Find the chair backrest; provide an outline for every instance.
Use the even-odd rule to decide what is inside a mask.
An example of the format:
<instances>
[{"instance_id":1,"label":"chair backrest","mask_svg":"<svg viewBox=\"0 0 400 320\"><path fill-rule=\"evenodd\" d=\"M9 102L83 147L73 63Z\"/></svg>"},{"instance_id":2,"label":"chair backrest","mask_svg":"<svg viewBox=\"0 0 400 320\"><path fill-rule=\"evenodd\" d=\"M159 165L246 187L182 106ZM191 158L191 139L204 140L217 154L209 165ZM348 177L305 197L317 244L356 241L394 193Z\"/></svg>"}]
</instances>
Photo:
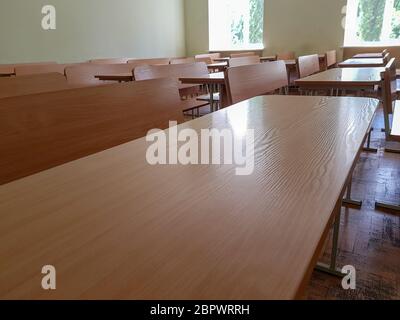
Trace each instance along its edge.
<instances>
[{"instance_id":1,"label":"chair backrest","mask_svg":"<svg viewBox=\"0 0 400 320\"><path fill-rule=\"evenodd\" d=\"M127 63L130 58L109 58L105 59L97 59L89 60L89 63L100 64L122 64Z\"/></svg>"},{"instance_id":2,"label":"chair backrest","mask_svg":"<svg viewBox=\"0 0 400 320\"><path fill-rule=\"evenodd\" d=\"M283 61L274 61L260 64L256 64L236 67L231 67L227 69L227 80L228 94L232 103L234 104L251 98L257 96L272 92L278 89L288 86L288 81L286 65Z\"/></svg>"},{"instance_id":3,"label":"chair backrest","mask_svg":"<svg viewBox=\"0 0 400 320\"><path fill-rule=\"evenodd\" d=\"M221 57L221 53L211 53L207 54L200 54L195 56L196 61L197 59L210 58L214 63L214 59L222 58Z\"/></svg>"},{"instance_id":4,"label":"chair backrest","mask_svg":"<svg viewBox=\"0 0 400 320\"><path fill-rule=\"evenodd\" d=\"M10 97L34 94L48 92L64 90L70 88L64 75L57 73L51 73L47 74L39 74L22 76L16 77L4 78L0 78L0 99Z\"/></svg>"},{"instance_id":5,"label":"chair backrest","mask_svg":"<svg viewBox=\"0 0 400 320\"><path fill-rule=\"evenodd\" d=\"M229 61L229 66L232 67L242 66L244 65L259 64L260 62L260 57L258 56L253 55L253 56L240 57L236 58L231 58Z\"/></svg>"},{"instance_id":6,"label":"chair backrest","mask_svg":"<svg viewBox=\"0 0 400 320\"><path fill-rule=\"evenodd\" d=\"M388 49L384 49L382 52L382 56L384 56L388 53Z\"/></svg>"},{"instance_id":7,"label":"chair backrest","mask_svg":"<svg viewBox=\"0 0 400 320\"><path fill-rule=\"evenodd\" d=\"M25 63L7 64L1 64L0 66L0 70L3 70L8 72L13 71L11 72L15 73L15 69L18 67L24 66L25 67L41 65L57 65L57 62L51 61L47 62L43 62Z\"/></svg>"},{"instance_id":8,"label":"chair backrest","mask_svg":"<svg viewBox=\"0 0 400 320\"><path fill-rule=\"evenodd\" d=\"M316 73L320 72L320 66L319 57L317 54L313 54L315 55L302 56L297 59L297 67L300 79Z\"/></svg>"},{"instance_id":9,"label":"chair backrest","mask_svg":"<svg viewBox=\"0 0 400 320\"><path fill-rule=\"evenodd\" d=\"M148 131L156 128L165 129L169 127L169 121L183 122L182 105L178 92L178 84L170 79L160 79L151 81L133 82L96 87L88 87L41 94L0 99L0 148L2 152L0 159L0 185L104 150L146 136Z\"/></svg>"},{"instance_id":10,"label":"chair backrest","mask_svg":"<svg viewBox=\"0 0 400 320\"><path fill-rule=\"evenodd\" d=\"M196 62L194 57L190 57L186 58L177 58L171 59L170 64L187 64L194 63Z\"/></svg>"},{"instance_id":11,"label":"chair backrest","mask_svg":"<svg viewBox=\"0 0 400 320\"><path fill-rule=\"evenodd\" d=\"M69 65L61 64L51 64L47 65L45 64L41 64L39 65L26 65L16 66L15 68L15 72L16 76L29 75L38 74L55 73L59 73L63 75L64 75L65 71L65 68Z\"/></svg>"},{"instance_id":12,"label":"chair backrest","mask_svg":"<svg viewBox=\"0 0 400 320\"><path fill-rule=\"evenodd\" d=\"M207 64L208 66L208 64L212 64L213 62L213 60L209 57L204 57L202 58L195 58L195 62L203 62Z\"/></svg>"},{"instance_id":13,"label":"chair backrest","mask_svg":"<svg viewBox=\"0 0 400 320\"><path fill-rule=\"evenodd\" d=\"M170 64L170 58L156 58L152 59L136 59L128 60L128 64L133 64L134 66L147 65L166 65Z\"/></svg>"},{"instance_id":14,"label":"chair backrest","mask_svg":"<svg viewBox=\"0 0 400 320\"><path fill-rule=\"evenodd\" d=\"M107 84L107 82L101 81L95 78L96 75L105 74L111 74L132 73L134 66L127 64L94 64L88 63L68 67L64 70L69 84L76 87L83 86L97 86Z\"/></svg>"},{"instance_id":15,"label":"chair backrest","mask_svg":"<svg viewBox=\"0 0 400 320\"><path fill-rule=\"evenodd\" d=\"M229 56L232 58L237 58L244 57L255 56L257 55L253 52L243 52L241 53L234 53Z\"/></svg>"},{"instance_id":16,"label":"chair backrest","mask_svg":"<svg viewBox=\"0 0 400 320\"><path fill-rule=\"evenodd\" d=\"M178 79L181 77L201 76L209 73L207 66L204 62L199 62L197 63L187 64L183 64L152 66L139 66L134 69L134 76L137 81L153 79L162 78L167 78Z\"/></svg>"},{"instance_id":17,"label":"chair backrest","mask_svg":"<svg viewBox=\"0 0 400 320\"><path fill-rule=\"evenodd\" d=\"M277 55L277 60L295 60L296 58L295 52L289 51L290 52L286 52L278 54Z\"/></svg>"},{"instance_id":18,"label":"chair backrest","mask_svg":"<svg viewBox=\"0 0 400 320\"><path fill-rule=\"evenodd\" d=\"M392 114L397 95L397 88L396 65L396 61L393 57L386 66L385 70L382 74L383 82L383 101L384 109L387 114Z\"/></svg>"},{"instance_id":19,"label":"chair backrest","mask_svg":"<svg viewBox=\"0 0 400 320\"><path fill-rule=\"evenodd\" d=\"M325 53L325 63L326 69L328 69L336 66L337 62L337 54L336 50L332 50Z\"/></svg>"}]
</instances>

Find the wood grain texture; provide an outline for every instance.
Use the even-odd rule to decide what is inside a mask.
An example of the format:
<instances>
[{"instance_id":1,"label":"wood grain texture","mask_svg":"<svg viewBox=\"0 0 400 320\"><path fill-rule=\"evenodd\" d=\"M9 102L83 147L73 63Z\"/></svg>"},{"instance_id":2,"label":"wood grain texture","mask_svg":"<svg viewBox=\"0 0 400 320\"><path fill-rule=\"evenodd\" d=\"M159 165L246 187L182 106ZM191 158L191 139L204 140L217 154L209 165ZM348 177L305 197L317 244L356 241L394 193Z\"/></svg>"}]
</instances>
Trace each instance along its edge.
<instances>
[{"instance_id":1,"label":"wood grain texture","mask_svg":"<svg viewBox=\"0 0 400 320\"><path fill-rule=\"evenodd\" d=\"M0 159L0 185L8 182L112 147L144 136L150 130L157 127L167 128L170 120L182 122L183 118L178 91L177 84L168 79L75 89L42 94L0 99L0 148L2 152Z\"/></svg>"},{"instance_id":2,"label":"wood grain texture","mask_svg":"<svg viewBox=\"0 0 400 320\"><path fill-rule=\"evenodd\" d=\"M33 94L65 90L72 87L67 83L65 76L59 73L51 73L49 74L40 74L23 76L6 78L0 78L0 99L3 98Z\"/></svg>"},{"instance_id":3,"label":"wood grain texture","mask_svg":"<svg viewBox=\"0 0 400 320\"><path fill-rule=\"evenodd\" d=\"M229 98L232 103L237 103L253 97L266 94L282 88L288 86L288 82L286 64L282 61L276 61L272 62L267 62L259 64L228 68L227 73L227 85Z\"/></svg>"},{"instance_id":4,"label":"wood grain texture","mask_svg":"<svg viewBox=\"0 0 400 320\"><path fill-rule=\"evenodd\" d=\"M72 298L95 299L291 299L298 296L314 265L323 236L329 228L333 210L344 189L349 174L357 158L378 104L374 99L277 96L265 95L181 125L179 129L231 128L239 137L247 127L255 129L255 172L249 176L236 176L233 165L199 166L151 166L144 160L148 144L141 139L0 187L0 298L53 299ZM53 264L57 269L57 290L50 292L40 289L42 265Z\"/></svg>"}]
</instances>

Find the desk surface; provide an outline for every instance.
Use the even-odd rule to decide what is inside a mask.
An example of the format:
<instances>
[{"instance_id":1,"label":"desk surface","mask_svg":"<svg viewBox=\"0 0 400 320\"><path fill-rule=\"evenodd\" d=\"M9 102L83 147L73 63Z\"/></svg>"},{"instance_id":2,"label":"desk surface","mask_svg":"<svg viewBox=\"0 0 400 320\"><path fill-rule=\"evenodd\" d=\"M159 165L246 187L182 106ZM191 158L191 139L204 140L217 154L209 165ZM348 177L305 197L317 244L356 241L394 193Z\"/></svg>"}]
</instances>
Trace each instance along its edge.
<instances>
[{"instance_id":1,"label":"desk surface","mask_svg":"<svg viewBox=\"0 0 400 320\"><path fill-rule=\"evenodd\" d=\"M15 75L15 70L14 66L1 66L0 64L0 77L9 77L7 76Z\"/></svg>"},{"instance_id":2,"label":"desk surface","mask_svg":"<svg viewBox=\"0 0 400 320\"><path fill-rule=\"evenodd\" d=\"M338 64L339 67L383 67L385 64L382 58L375 59L373 58L361 58L359 59L349 59Z\"/></svg>"},{"instance_id":3,"label":"desk surface","mask_svg":"<svg viewBox=\"0 0 400 320\"><path fill-rule=\"evenodd\" d=\"M362 54L358 54L354 56L353 55L353 59L357 59L370 58L383 58L383 54L381 53L360 53Z\"/></svg>"},{"instance_id":4,"label":"desk surface","mask_svg":"<svg viewBox=\"0 0 400 320\"><path fill-rule=\"evenodd\" d=\"M344 189L348 175L357 158L377 107L377 100L362 98L297 97L293 96L266 96L256 98L181 125L180 129L191 128L197 131L208 128L231 129L239 139L245 136L246 129L255 129L255 170L251 176L237 176L233 165L151 166L145 160L148 143L140 139L0 187L0 297L47 299L59 298L162 299L287 299L298 297L308 282L333 217L334 208ZM41 289L42 266L55 265L57 272L57 290L49 292Z\"/></svg>"},{"instance_id":5,"label":"desk surface","mask_svg":"<svg viewBox=\"0 0 400 320\"><path fill-rule=\"evenodd\" d=\"M386 70L382 67L378 68L336 68L325 71L311 76L296 80L296 85L303 87L311 85L332 86L333 89L338 85L345 85L349 87L372 86L379 84L381 81L381 73Z\"/></svg>"},{"instance_id":6,"label":"desk surface","mask_svg":"<svg viewBox=\"0 0 400 320\"><path fill-rule=\"evenodd\" d=\"M42 74L23 76L8 78L0 78L0 98L4 98L25 95L34 94L65 90L73 87L67 83L65 76L59 73L51 73L49 74Z\"/></svg>"},{"instance_id":7,"label":"desk surface","mask_svg":"<svg viewBox=\"0 0 400 320\"><path fill-rule=\"evenodd\" d=\"M212 73L201 76L189 77L184 77L178 79L183 83L187 83L206 84L224 84L225 82L225 76L224 72L215 72L217 73Z\"/></svg>"}]
</instances>

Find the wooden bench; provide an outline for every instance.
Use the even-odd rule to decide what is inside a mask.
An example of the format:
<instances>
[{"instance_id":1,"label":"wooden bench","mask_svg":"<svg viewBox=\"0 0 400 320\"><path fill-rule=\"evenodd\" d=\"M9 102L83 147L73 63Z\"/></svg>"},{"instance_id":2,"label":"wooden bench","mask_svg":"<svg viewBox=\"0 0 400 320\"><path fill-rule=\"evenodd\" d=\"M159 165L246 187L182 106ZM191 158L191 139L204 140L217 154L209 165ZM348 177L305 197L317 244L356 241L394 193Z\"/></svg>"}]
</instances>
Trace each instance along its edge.
<instances>
[{"instance_id":1,"label":"wooden bench","mask_svg":"<svg viewBox=\"0 0 400 320\"><path fill-rule=\"evenodd\" d=\"M232 67L236 67L246 65L259 64L261 63L260 58L259 56L253 55L249 55L251 56L235 57L231 58L229 61L229 66Z\"/></svg>"},{"instance_id":2,"label":"wooden bench","mask_svg":"<svg viewBox=\"0 0 400 320\"><path fill-rule=\"evenodd\" d=\"M97 59L89 60L90 63L99 64L123 64L128 62L131 58L107 58L103 59Z\"/></svg>"},{"instance_id":3,"label":"wooden bench","mask_svg":"<svg viewBox=\"0 0 400 320\"><path fill-rule=\"evenodd\" d=\"M165 78L169 78L177 80L182 77L202 75L209 73L207 66L204 62L197 62L199 63L183 64L176 64L152 66L149 65L139 66L134 69L134 76L136 81L140 81L152 79ZM180 94L185 101L184 112L196 110L199 116L199 108L206 106L211 102L208 100L204 101L205 96L200 97L204 92L198 83L193 85L185 86L181 87ZM197 98L192 99L192 95ZM200 98L201 100L196 100Z\"/></svg>"},{"instance_id":4,"label":"wooden bench","mask_svg":"<svg viewBox=\"0 0 400 320\"><path fill-rule=\"evenodd\" d=\"M98 74L112 74L131 73L134 67L130 64L93 64L87 63L68 67L64 70L69 84L76 87L93 86L98 86L112 83L114 82L102 81L95 78Z\"/></svg>"},{"instance_id":5,"label":"wooden bench","mask_svg":"<svg viewBox=\"0 0 400 320\"><path fill-rule=\"evenodd\" d=\"M0 78L0 99L3 98L41 93L56 91L65 90L70 88L64 75L57 73L51 73L49 74L40 74L23 76L7 78Z\"/></svg>"},{"instance_id":6,"label":"wooden bench","mask_svg":"<svg viewBox=\"0 0 400 320\"><path fill-rule=\"evenodd\" d=\"M158 128L165 129L169 127L169 121L183 122L182 107L177 88L178 84L170 79L158 79L158 80L134 82L96 87L90 87L40 94L0 99L0 148L2 152L0 159L0 185L104 150L144 136L150 130Z\"/></svg>"},{"instance_id":7,"label":"wooden bench","mask_svg":"<svg viewBox=\"0 0 400 320\"><path fill-rule=\"evenodd\" d=\"M16 66L15 69L15 74L16 76L29 75L39 74L54 73L59 73L63 75L65 74L65 68L69 65L63 64L41 64L39 65L26 65Z\"/></svg>"},{"instance_id":8,"label":"wooden bench","mask_svg":"<svg viewBox=\"0 0 400 320\"><path fill-rule=\"evenodd\" d=\"M276 61L274 62L269 62L258 64L228 68L227 73L227 81L228 93L231 103L235 104L244 100L269 93L282 88L287 88L288 82L286 67L285 63L282 61Z\"/></svg>"},{"instance_id":9,"label":"wooden bench","mask_svg":"<svg viewBox=\"0 0 400 320\"><path fill-rule=\"evenodd\" d=\"M131 64L135 66L146 65L166 65L170 64L171 59L169 58L155 58L153 59L136 59L128 60L128 64Z\"/></svg>"}]
</instances>

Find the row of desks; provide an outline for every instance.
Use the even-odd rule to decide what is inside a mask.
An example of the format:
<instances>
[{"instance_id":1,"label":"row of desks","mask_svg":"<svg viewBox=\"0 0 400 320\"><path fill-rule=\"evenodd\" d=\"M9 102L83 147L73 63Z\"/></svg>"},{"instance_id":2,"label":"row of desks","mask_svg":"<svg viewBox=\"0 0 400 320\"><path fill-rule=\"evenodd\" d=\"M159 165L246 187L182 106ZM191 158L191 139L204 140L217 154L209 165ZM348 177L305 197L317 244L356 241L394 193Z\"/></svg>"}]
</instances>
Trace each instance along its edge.
<instances>
[{"instance_id":1,"label":"row of desks","mask_svg":"<svg viewBox=\"0 0 400 320\"><path fill-rule=\"evenodd\" d=\"M248 176L237 176L233 165L151 165L145 160L149 144L143 138L5 185L0 187L0 299L221 299L290 299L302 297L333 221L337 215L346 184L363 145L378 105L378 100L364 98L285 96L265 96L255 98L179 126L176 130L192 129L200 135L202 129L230 129L238 139L245 139L247 129L254 129L254 147L246 159L254 159L254 172ZM57 290L44 291L41 287L42 267L53 264L57 272ZM200 140L194 139L189 145L201 145ZM113 90L114 86L106 86L101 90Z\"/></svg>"}]
</instances>

